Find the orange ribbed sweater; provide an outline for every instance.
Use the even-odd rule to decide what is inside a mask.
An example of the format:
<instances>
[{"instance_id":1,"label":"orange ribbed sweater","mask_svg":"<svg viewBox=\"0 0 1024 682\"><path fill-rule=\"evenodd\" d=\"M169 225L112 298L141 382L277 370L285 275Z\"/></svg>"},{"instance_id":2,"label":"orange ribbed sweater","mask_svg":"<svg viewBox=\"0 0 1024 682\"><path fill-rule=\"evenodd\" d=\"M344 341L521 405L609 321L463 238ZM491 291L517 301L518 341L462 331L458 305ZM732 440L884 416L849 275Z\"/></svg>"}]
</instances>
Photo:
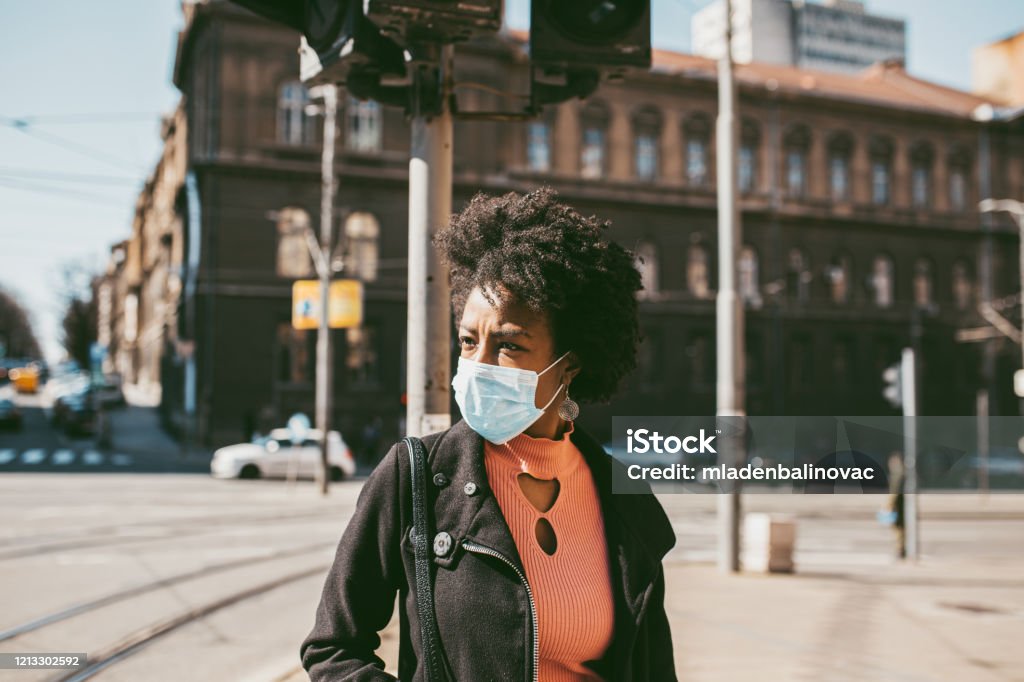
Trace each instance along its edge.
<instances>
[{"instance_id":1,"label":"orange ribbed sweater","mask_svg":"<svg viewBox=\"0 0 1024 682\"><path fill-rule=\"evenodd\" d=\"M594 682L602 679L583 664L602 657L612 639L614 610L603 518L595 484L582 455L569 438L571 423L560 440L533 438L522 433L502 446L485 441L485 464L489 482L512 534L536 602L539 643L539 682ZM557 479L561 488L553 506L542 514L527 500L516 478L522 471L538 479ZM551 557L538 544L535 529L539 517L545 517L553 528L558 543Z\"/></svg>"}]
</instances>

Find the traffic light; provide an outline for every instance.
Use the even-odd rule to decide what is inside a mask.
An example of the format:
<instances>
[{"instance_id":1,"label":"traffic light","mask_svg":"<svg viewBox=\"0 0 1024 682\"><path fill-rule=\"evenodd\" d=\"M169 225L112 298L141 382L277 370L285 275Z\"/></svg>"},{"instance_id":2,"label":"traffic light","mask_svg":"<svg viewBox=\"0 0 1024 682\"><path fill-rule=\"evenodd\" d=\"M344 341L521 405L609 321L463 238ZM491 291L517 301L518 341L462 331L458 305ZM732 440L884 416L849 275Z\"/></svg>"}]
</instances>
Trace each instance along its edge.
<instances>
[{"instance_id":1,"label":"traffic light","mask_svg":"<svg viewBox=\"0 0 1024 682\"><path fill-rule=\"evenodd\" d=\"M300 52L300 76L304 82L315 84L344 82L354 66L362 72L400 76L405 73L404 52L395 42L381 34L380 30L364 15L362 0L232 0L236 3L265 18L300 31L303 36Z\"/></svg>"},{"instance_id":2,"label":"traffic light","mask_svg":"<svg viewBox=\"0 0 1024 682\"><path fill-rule=\"evenodd\" d=\"M885 369L881 375L885 384L883 390L883 396L894 408L903 408L902 391L902 381L900 363L895 363Z\"/></svg>"},{"instance_id":3,"label":"traffic light","mask_svg":"<svg viewBox=\"0 0 1024 682\"><path fill-rule=\"evenodd\" d=\"M368 17L388 36L393 36L403 44L425 41L448 43L467 39L476 33L495 32L501 29L503 9L503 0L464 0L456 2L449 0L368 0L366 8Z\"/></svg>"},{"instance_id":4,"label":"traffic light","mask_svg":"<svg viewBox=\"0 0 1024 682\"><path fill-rule=\"evenodd\" d=\"M531 0L530 56L533 62L546 67L567 68L586 66L621 74L625 67L649 68L651 63L650 16L650 0Z\"/></svg>"}]
</instances>

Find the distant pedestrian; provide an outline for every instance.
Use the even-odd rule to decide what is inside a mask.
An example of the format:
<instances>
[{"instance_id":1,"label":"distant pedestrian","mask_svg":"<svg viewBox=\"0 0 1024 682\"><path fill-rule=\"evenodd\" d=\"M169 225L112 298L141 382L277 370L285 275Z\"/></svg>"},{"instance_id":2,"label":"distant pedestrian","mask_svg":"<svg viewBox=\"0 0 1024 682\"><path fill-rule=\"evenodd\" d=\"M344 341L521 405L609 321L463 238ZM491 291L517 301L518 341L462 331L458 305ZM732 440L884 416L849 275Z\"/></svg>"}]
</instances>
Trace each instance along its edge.
<instances>
[{"instance_id":1,"label":"distant pedestrian","mask_svg":"<svg viewBox=\"0 0 1024 682\"><path fill-rule=\"evenodd\" d=\"M905 516L905 502L904 498L905 480L905 472L901 452L895 451L890 454L888 462L890 491L889 508L889 515L896 537L896 556L901 559L906 559Z\"/></svg>"}]
</instances>

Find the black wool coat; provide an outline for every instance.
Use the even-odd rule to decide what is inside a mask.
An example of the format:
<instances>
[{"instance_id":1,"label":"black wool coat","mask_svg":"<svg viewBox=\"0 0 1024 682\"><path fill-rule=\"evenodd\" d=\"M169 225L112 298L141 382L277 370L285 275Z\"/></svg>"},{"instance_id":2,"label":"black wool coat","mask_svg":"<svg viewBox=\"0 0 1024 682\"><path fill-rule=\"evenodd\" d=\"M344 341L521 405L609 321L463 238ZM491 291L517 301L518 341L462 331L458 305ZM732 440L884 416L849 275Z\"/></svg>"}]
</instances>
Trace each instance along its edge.
<instances>
[{"instance_id":1,"label":"black wool coat","mask_svg":"<svg viewBox=\"0 0 1024 682\"><path fill-rule=\"evenodd\" d=\"M484 462L484 440L462 420L447 430L422 438L429 453L428 491L434 532L446 531L453 540L445 555L435 557L435 608L441 640L451 673L458 682L528 682L535 681L533 615L521 560L496 498L489 487ZM370 681L394 680L375 653L381 642L378 633L390 621L397 592L400 621L399 680L425 681L415 594L414 551L408 535L412 524L411 468L405 447L396 443L368 479L359 496L356 511L342 537L316 613L315 626L301 646L302 663L313 682ZM614 636L607 653L592 667L608 682L676 681L671 636L664 606L665 586L662 559L676 539L663 509L652 494L612 494L612 470L621 466L578 426L570 436L590 467L603 511L614 600Z\"/></svg>"}]
</instances>

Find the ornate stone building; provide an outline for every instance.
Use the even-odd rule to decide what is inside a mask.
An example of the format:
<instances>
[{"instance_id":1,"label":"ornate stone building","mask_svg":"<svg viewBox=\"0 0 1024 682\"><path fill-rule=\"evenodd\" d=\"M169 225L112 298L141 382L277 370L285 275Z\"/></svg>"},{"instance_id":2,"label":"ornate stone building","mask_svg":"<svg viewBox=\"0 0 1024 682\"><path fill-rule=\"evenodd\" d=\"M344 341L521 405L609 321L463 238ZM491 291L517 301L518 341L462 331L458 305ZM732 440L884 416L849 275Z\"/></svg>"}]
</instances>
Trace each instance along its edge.
<instances>
[{"instance_id":1,"label":"ornate stone building","mask_svg":"<svg viewBox=\"0 0 1024 682\"><path fill-rule=\"evenodd\" d=\"M895 65L880 65L851 77L755 63L738 66L742 126L739 165L744 239L739 282L747 305L748 411L757 414L886 414L881 375L917 327L923 356L923 412L933 414L972 414L977 389L989 385L995 412L1017 413L1009 376L1019 365L1019 349L1004 340L958 344L957 330L984 326L977 303L1017 293L1017 232L1000 218L983 221L975 208L981 195L1024 195L1024 128L1019 121L980 121L975 112L987 100L916 79ZM297 34L270 25L223 1L188 3L173 76L183 99L166 137L168 150L143 194L122 274L138 297L137 377L159 366L166 413L175 424L194 400L197 433L206 443L223 443L282 421L295 409L312 410L315 334L291 329L290 283L313 270L297 240L302 220L318 224L320 119L298 79ZM612 220L611 236L637 253L643 271L641 364L612 405L584 407L583 420L601 436L608 435L611 414L706 414L714 409L716 245L715 174L715 63L693 56L657 51L652 72L602 86L593 97L550 108L535 122L456 122L454 206L478 192L524 191L548 183L579 210ZM408 127L402 111L341 96L337 262L366 282L365 325L336 333L335 420L355 445L366 420L383 417L386 439L398 435L404 379ZM512 108L529 84L524 35L509 33L457 49L458 106L465 111ZM160 362L147 355L146 333L153 333Z\"/></svg>"}]
</instances>

